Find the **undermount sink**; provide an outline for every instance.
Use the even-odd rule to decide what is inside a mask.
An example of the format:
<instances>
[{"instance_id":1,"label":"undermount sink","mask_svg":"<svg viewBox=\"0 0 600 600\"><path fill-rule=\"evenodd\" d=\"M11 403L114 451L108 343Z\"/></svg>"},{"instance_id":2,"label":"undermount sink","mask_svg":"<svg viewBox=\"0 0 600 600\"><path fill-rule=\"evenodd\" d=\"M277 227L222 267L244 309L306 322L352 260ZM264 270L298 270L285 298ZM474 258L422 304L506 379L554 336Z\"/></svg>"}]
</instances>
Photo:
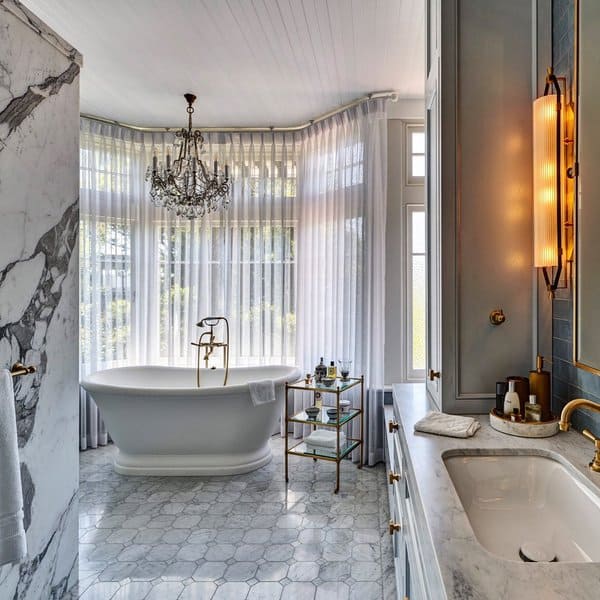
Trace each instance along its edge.
<instances>
[{"instance_id":1,"label":"undermount sink","mask_svg":"<svg viewBox=\"0 0 600 600\"><path fill-rule=\"evenodd\" d=\"M534 454L493 454L480 451L471 454L452 452L444 452L443 459L478 542L491 553L509 560L553 561L566 562L600 562L600 496L574 471L549 456Z\"/></svg>"}]
</instances>

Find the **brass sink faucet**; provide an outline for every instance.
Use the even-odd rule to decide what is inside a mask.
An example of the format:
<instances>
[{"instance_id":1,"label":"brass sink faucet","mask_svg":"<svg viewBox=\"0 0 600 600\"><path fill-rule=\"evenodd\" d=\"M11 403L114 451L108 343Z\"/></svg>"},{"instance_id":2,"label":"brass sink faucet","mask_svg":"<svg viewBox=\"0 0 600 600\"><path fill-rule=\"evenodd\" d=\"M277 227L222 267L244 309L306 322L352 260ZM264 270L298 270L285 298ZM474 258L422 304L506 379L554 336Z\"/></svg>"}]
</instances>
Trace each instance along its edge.
<instances>
[{"instance_id":1,"label":"brass sink faucet","mask_svg":"<svg viewBox=\"0 0 600 600\"><path fill-rule=\"evenodd\" d=\"M589 400L583 399L574 399L566 404L562 411L559 426L561 431L568 431L570 427L571 416L574 410L581 408L585 408L593 411L600 412L600 405ZM593 461L589 463L589 468L595 472L600 472L600 439L595 436L588 429L583 429L582 434L593 442L595 446L595 453Z\"/></svg>"}]
</instances>

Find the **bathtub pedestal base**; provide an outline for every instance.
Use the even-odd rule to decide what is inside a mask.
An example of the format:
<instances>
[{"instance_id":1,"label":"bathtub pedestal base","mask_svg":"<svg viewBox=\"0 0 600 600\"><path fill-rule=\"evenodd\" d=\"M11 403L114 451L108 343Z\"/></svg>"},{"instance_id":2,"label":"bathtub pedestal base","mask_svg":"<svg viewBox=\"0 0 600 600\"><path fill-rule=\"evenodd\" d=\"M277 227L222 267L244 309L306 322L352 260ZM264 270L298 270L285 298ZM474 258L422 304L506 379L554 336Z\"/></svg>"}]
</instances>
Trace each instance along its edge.
<instances>
[{"instance_id":1,"label":"bathtub pedestal base","mask_svg":"<svg viewBox=\"0 0 600 600\"><path fill-rule=\"evenodd\" d=\"M114 468L117 473L125 475L186 476L219 476L241 474L253 471L269 463L272 458L272 451L268 442L264 447L257 451L238 455L225 454L215 455L169 455L135 454L126 453L119 449L114 459Z\"/></svg>"}]
</instances>

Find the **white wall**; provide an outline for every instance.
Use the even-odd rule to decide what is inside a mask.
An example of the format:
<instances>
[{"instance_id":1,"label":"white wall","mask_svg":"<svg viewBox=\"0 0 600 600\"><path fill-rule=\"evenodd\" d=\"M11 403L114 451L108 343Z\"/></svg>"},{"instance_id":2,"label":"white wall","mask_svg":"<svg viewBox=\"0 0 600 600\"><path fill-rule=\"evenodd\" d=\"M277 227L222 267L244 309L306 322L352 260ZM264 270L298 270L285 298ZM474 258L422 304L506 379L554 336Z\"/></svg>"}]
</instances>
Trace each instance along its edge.
<instances>
[{"instance_id":1,"label":"white wall","mask_svg":"<svg viewBox=\"0 0 600 600\"><path fill-rule=\"evenodd\" d=\"M424 114L424 100L401 100L388 104L388 195L386 237L386 331L385 354L385 381L387 385L404 381L406 376L404 370L404 353L406 337L403 325L406 312L403 292L405 288L404 273L406 240L404 233L405 206L409 203L424 203L424 188L420 186L405 186L406 166L404 142L404 130L407 123L422 123Z\"/></svg>"},{"instance_id":2,"label":"white wall","mask_svg":"<svg viewBox=\"0 0 600 600\"><path fill-rule=\"evenodd\" d=\"M78 371L77 352L78 312L78 252L77 248L79 179L79 83L80 55L17 2L6 0L0 3L0 187L0 291L3 301L0 311L0 367L7 367L17 360L36 366L38 372L15 379L15 401L23 488L28 557L21 565L0 567L0 598L16 600L60 600L77 581L78 525L77 502L78 474Z\"/></svg>"}]
</instances>

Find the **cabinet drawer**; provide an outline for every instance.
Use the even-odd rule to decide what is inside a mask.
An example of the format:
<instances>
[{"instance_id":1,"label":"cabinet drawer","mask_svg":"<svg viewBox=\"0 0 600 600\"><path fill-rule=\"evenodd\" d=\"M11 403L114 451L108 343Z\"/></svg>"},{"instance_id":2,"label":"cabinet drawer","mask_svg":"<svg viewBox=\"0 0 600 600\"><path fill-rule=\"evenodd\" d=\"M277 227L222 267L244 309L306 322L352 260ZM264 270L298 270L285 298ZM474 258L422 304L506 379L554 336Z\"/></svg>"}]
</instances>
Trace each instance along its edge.
<instances>
[{"instance_id":1,"label":"cabinet drawer","mask_svg":"<svg viewBox=\"0 0 600 600\"><path fill-rule=\"evenodd\" d=\"M411 600L427 600L426 590L424 576L424 566L422 562L420 547L411 495L411 489L407 480L406 485L406 496L403 502L403 515L404 513L403 528L404 536L406 543L406 559L410 575L409 584L409 588L406 594Z\"/></svg>"}]
</instances>

